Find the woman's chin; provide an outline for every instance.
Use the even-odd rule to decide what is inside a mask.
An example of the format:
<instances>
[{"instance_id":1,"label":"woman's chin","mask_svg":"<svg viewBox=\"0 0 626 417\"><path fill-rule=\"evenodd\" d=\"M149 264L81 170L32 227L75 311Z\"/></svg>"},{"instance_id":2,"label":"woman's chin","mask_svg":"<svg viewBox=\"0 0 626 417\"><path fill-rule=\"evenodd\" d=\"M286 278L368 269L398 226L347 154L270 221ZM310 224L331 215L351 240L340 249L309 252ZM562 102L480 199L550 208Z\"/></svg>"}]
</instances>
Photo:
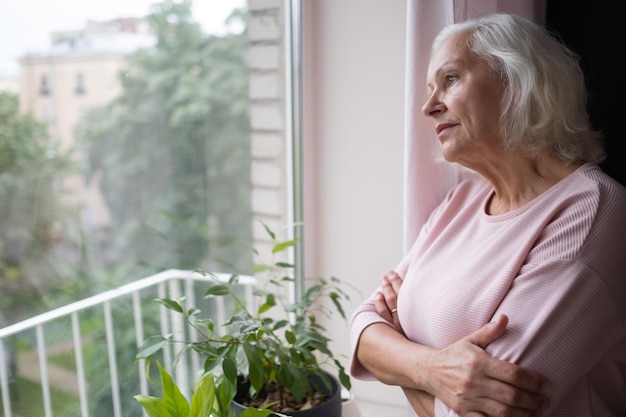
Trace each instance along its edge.
<instances>
[{"instance_id":1,"label":"woman's chin","mask_svg":"<svg viewBox=\"0 0 626 417\"><path fill-rule=\"evenodd\" d=\"M445 143L441 149L441 157L446 161L452 163L457 162L457 154L452 147L448 146L447 147Z\"/></svg>"}]
</instances>

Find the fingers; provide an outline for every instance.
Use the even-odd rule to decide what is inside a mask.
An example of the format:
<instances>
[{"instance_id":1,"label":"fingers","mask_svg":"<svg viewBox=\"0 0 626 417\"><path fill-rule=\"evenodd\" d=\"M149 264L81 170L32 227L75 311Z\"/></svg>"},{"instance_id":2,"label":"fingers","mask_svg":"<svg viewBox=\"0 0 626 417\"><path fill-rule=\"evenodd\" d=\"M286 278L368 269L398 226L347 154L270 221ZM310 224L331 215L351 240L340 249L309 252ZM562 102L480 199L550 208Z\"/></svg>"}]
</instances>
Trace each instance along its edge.
<instances>
[{"instance_id":1,"label":"fingers","mask_svg":"<svg viewBox=\"0 0 626 417\"><path fill-rule=\"evenodd\" d=\"M491 379L491 383L486 385L489 392L488 396L495 399L493 407L514 407L521 410L535 412L547 406L547 396L548 382L542 375L523 368L513 363L488 356L484 368L485 376ZM467 341L483 349L504 333L508 324L508 317L502 314L494 322L488 323L467 337ZM487 414L492 415L498 415L502 410L493 409Z\"/></svg>"},{"instance_id":2,"label":"fingers","mask_svg":"<svg viewBox=\"0 0 626 417\"><path fill-rule=\"evenodd\" d=\"M505 382L519 388L535 393L544 394L547 389L547 380L541 375L531 371L527 370L507 361L502 360L495 358L489 358L487 362L485 370L486 374L492 378ZM508 324L508 317L502 313L494 322L486 324L477 331L469 335L466 339L471 343L483 349L484 349L493 341L499 337L502 336Z\"/></svg>"},{"instance_id":3,"label":"fingers","mask_svg":"<svg viewBox=\"0 0 626 417\"><path fill-rule=\"evenodd\" d=\"M548 406L548 401L547 397L538 392L528 391L517 386L509 385L500 380L493 379L484 384L484 397L483 409L489 415L504 415L508 411L514 410L517 415L524 415L533 416Z\"/></svg>"},{"instance_id":4,"label":"fingers","mask_svg":"<svg viewBox=\"0 0 626 417\"><path fill-rule=\"evenodd\" d=\"M387 305L385 298L382 292L378 292L375 296L374 300L374 304L376 311L381 317L390 322L393 322L392 314L390 310Z\"/></svg>"},{"instance_id":5,"label":"fingers","mask_svg":"<svg viewBox=\"0 0 626 417\"><path fill-rule=\"evenodd\" d=\"M474 410L473 412L477 413L476 415L495 416L505 415L515 417L535 417L541 415L539 413L541 401L538 402L539 406L531 408L517 407L511 407L501 402L487 398L483 398L483 401L481 405L481 410ZM471 412L466 415L474 415Z\"/></svg>"},{"instance_id":6,"label":"fingers","mask_svg":"<svg viewBox=\"0 0 626 417\"><path fill-rule=\"evenodd\" d=\"M402 279L398 273L397 273L393 270L391 270L382 278L389 283L393 289L396 294L399 293L401 285L402 285Z\"/></svg>"},{"instance_id":7,"label":"fingers","mask_svg":"<svg viewBox=\"0 0 626 417\"><path fill-rule=\"evenodd\" d=\"M390 312L394 312L394 309L397 309L397 298L399 289L399 285L395 282L395 278L397 275L394 271L390 271L385 275L381 278L381 282L380 289L385 301L387 307Z\"/></svg>"},{"instance_id":8,"label":"fingers","mask_svg":"<svg viewBox=\"0 0 626 417\"><path fill-rule=\"evenodd\" d=\"M405 334L398 315L395 311L392 315L393 321L394 326L400 333Z\"/></svg>"},{"instance_id":9,"label":"fingers","mask_svg":"<svg viewBox=\"0 0 626 417\"><path fill-rule=\"evenodd\" d=\"M513 389L518 390L524 390L532 395L533 402L540 396L544 401L547 397L549 388L549 383L547 379L538 373L523 368L513 363L495 358L491 358L486 365L485 372L487 376L496 380L504 382L512 387L509 393L514 392ZM515 397L506 393L502 397Z\"/></svg>"},{"instance_id":10,"label":"fingers","mask_svg":"<svg viewBox=\"0 0 626 417\"><path fill-rule=\"evenodd\" d=\"M436 378L432 378L434 393L459 414L464 415L473 412L477 415L535 417L548 406L547 398L536 385L531 389L522 388L534 385L522 377L520 373L513 377L519 366L490 356L485 352L477 352L478 348L474 346L468 349L468 344L460 343L447 351L443 357L445 363L440 362L443 356L439 355Z\"/></svg>"},{"instance_id":11,"label":"fingers","mask_svg":"<svg viewBox=\"0 0 626 417\"><path fill-rule=\"evenodd\" d=\"M374 304L377 312L382 317L393 324L400 332L403 332L397 313L397 300L399 291L402 283L402 279L395 271L391 270L384 275L380 280L380 289L374 300Z\"/></svg>"},{"instance_id":12,"label":"fingers","mask_svg":"<svg viewBox=\"0 0 626 417\"><path fill-rule=\"evenodd\" d=\"M402 328L397 311L398 307L398 296L402 283L402 279L395 271L391 270L386 275L381 278L381 291L385 299L385 301L391 315L392 320L390 320L398 331L404 334L403 328Z\"/></svg>"},{"instance_id":13,"label":"fingers","mask_svg":"<svg viewBox=\"0 0 626 417\"><path fill-rule=\"evenodd\" d=\"M508 317L502 313L494 322L487 323L478 330L467 337L467 341L484 349L493 341L503 334L508 324Z\"/></svg>"},{"instance_id":14,"label":"fingers","mask_svg":"<svg viewBox=\"0 0 626 417\"><path fill-rule=\"evenodd\" d=\"M536 416L547 407L547 380L542 376L505 360L492 357L484 350L488 345L503 335L508 325L508 316L500 315L494 321L483 326L475 332L442 350L435 361L438 377L434 378L435 390L443 401L461 415L474 412L480 415Z\"/></svg>"}]
</instances>

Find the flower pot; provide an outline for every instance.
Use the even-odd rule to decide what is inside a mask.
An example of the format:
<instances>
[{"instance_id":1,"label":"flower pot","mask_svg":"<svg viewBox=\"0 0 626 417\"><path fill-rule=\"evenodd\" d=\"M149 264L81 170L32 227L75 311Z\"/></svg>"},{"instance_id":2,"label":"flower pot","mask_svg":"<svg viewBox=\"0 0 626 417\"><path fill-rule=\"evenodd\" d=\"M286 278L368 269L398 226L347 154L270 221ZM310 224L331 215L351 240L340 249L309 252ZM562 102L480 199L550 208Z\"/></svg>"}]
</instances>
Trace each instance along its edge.
<instances>
[{"instance_id":1,"label":"flower pot","mask_svg":"<svg viewBox=\"0 0 626 417\"><path fill-rule=\"evenodd\" d=\"M288 411L283 412L283 413L293 417L341 417L342 413L342 404L341 391L339 382L335 376L328 373L325 374L330 378L331 386L329 390L317 375L310 376L310 381L319 386L321 390L327 398L325 402L316 407L304 410ZM231 405L235 411L237 417L247 408L235 400ZM241 392L244 392L249 388L246 386L241 386Z\"/></svg>"}]
</instances>

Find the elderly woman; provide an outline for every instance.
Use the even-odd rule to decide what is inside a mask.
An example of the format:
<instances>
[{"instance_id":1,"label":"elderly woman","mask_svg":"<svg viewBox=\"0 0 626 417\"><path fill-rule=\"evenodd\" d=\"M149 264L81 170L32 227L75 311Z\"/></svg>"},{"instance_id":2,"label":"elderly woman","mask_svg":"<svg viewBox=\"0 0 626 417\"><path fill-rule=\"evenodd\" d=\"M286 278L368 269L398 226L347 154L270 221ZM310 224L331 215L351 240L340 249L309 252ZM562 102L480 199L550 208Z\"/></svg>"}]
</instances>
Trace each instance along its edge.
<instances>
[{"instance_id":1,"label":"elderly woman","mask_svg":"<svg viewBox=\"0 0 626 417\"><path fill-rule=\"evenodd\" d=\"M444 28L434 42L427 78L428 98L421 111L433 120L443 158L475 173L451 190L425 224L409 252L394 270L382 277L379 289L354 312L351 323L352 358L351 371L355 378L376 380L403 388L413 416L517 416L614 417L626 414L626 189L597 167L604 155L599 135L588 124L585 84L576 57L541 26L519 17L496 13Z\"/></svg>"}]
</instances>

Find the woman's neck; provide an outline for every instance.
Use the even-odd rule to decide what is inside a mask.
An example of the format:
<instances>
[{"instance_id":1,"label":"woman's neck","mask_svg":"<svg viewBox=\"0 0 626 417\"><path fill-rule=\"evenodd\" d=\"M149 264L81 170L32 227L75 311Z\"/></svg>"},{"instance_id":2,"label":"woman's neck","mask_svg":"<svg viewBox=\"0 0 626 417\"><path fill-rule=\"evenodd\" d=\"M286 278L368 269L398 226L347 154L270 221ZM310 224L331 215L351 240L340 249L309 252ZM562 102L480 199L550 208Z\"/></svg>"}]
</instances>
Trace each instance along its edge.
<instances>
[{"instance_id":1,"label":"woman's neck","mask_svg":"<svg viewBox=\"0 0 626 417\"><path fill-rule=\"evenodd\" d=\"M498 167L485 176L493 185L494 193L487 205L487 214L494 215L508 212L524 206L580 167L580 163L568 164L550 155L544 155L535 159L521 158L517 157L498 165Z\"/></svg>"}]
</instances>

